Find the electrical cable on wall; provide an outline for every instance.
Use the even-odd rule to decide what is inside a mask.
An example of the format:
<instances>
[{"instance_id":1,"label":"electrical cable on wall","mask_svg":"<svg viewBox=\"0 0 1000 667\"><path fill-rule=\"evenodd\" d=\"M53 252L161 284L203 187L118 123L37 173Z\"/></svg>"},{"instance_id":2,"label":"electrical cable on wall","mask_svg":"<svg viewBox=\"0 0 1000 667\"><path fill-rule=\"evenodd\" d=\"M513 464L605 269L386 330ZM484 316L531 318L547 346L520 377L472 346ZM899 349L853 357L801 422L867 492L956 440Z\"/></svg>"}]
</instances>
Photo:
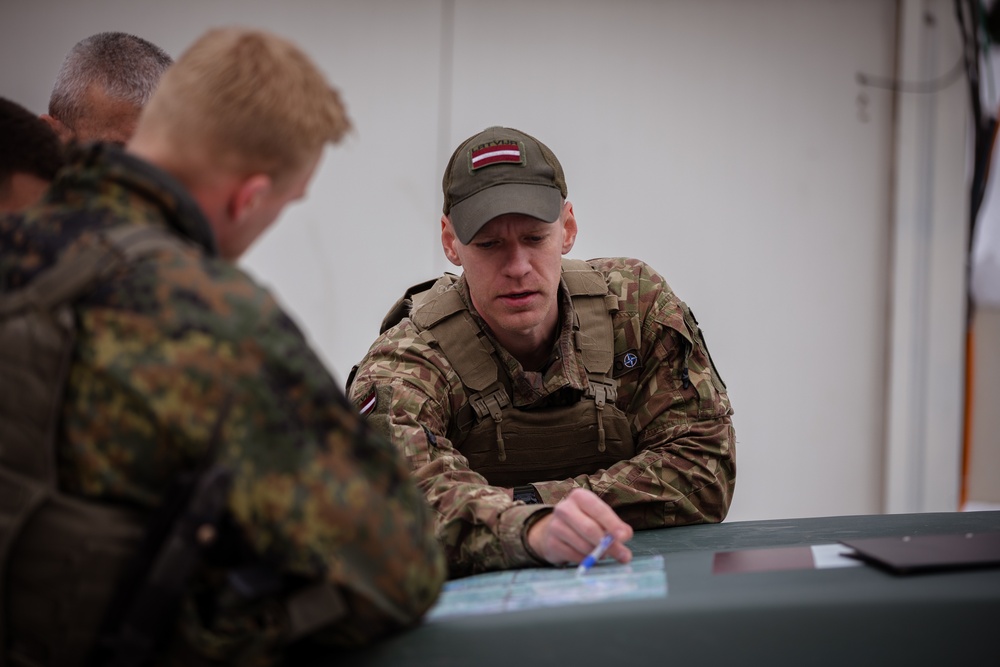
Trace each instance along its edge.
<instances>
[{"instance_id":1,"label":"electrical cable on wall","mask_svg":"<svg viewBox=\"0 0 1000 667\"><path fill-rule=\"evenodd\" d=\"M969 89L973 121L974 163L970 194L969 233L970 244L988 177L989 167L997 124L995 114L983 114L980 85L980 56L988 51L990 45L1000 40L1000 2L994 2L988 10L983 11L981 0L955 0L956 17L962 40L962 51L954 65L944 75L925 81L906 81L859 72L855 76L857 83L862 86L903 93L924 94L939 92L958 81L964 72ZM936 18L928 12L923 19L930 25L934 25ZM980 41L980 30L985 38Z\"/></svg>"},{"instance_id":2,"label":"electrical cable on wall","mask_svg":"<svg viewBox=\"0 0 1000 667\"><path fill-rule=\"evenodd\" d=\"M855 77L858 84L862 86L882 89L896 92L915 93L934 93L945 89L960 79L965 69L965 57L963 53L948 72L934 79L927 81L902 81L897 79L868 74L863 72L857 72Z\"/></svg>"}]
</instances>

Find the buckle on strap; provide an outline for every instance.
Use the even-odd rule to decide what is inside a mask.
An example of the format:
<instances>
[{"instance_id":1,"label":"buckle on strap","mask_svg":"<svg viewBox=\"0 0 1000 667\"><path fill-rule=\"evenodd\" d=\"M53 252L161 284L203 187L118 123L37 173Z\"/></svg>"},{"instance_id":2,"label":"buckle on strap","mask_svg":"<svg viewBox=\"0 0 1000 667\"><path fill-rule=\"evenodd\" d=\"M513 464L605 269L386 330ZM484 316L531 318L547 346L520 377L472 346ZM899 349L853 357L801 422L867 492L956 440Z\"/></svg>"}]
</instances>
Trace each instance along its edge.
<instances>
[{"instance_id":1,"label":"buckle on strap","mask_svg":"<svg viewBox=\"0 0 1000 667\"><path fill-rule=\"evenodd\" d=\"M596 379L589 377L589 384L584 393L585 397L594 399L597 413L598 452L603 453L606 451L606 437L603 422L603 408L608 401L614 403L617 397L617 391L618 381L611 378L610 382L604 381L604 378Z\"/></svg>"},{"instance_id":2,"label":"buckle on strap","mask_svg":"<svg viewBox=\"0 0 1000 667\"><path fill-rule=\"evenodd\" d=\"M471 395L469 400L478 418L482 419L489 415L496 422L502 421L502 409L510 406L510 400L505 389L502 386L488 393L484 392L478 392Z\"/></svg>"},{"instance_id":3,"label":"buckle on strap","mask_svg":"<svg viewBox=\"0 0 1000 667\"><path fill-rule=\"evenodd\" d=\"M584 392L584 396L591 398L595 401L596 407L601 411L607 402L615 402L617 399L617 391L618 381L613 379L608 381L603 378L597 380L591 377L587 388Z\"/></svg>"}]
</instances>

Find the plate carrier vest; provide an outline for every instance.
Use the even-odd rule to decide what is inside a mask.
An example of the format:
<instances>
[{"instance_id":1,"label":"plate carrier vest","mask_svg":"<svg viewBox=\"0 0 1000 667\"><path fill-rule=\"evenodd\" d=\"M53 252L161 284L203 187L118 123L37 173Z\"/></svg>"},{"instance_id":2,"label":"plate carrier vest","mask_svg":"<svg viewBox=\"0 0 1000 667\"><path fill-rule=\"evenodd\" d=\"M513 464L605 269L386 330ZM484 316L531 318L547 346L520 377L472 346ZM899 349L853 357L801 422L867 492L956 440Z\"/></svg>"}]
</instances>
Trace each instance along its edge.
<instances>
[{"instance_id":1,"label":"plate carrier vest","mask_svg":"<svg viewBox=\"0 0 1000 667\"><path fill-rule=\"evenodd\" d=\"M383 332L403 315L410 300L409 317L427 343L440 347L469 393L469 404L458 414L448 437L468 460L471 469L483 475L493 486L514 487L544 480L557 480L591 474L635 455L633 439L626 415L616 405L618 381L612 377L614 354L613 313L617 311L618 298L609 292L604 276L582 260L563 259L562 277L572 301L574 341L586 369L589 385L576 402L567 406L521 409L513 407L511 381L491 341L464 304L454 285L457 278L450 274L438 279L427 289L428 282L411 288L383 320Z\"/></svg>"}]
</instances>

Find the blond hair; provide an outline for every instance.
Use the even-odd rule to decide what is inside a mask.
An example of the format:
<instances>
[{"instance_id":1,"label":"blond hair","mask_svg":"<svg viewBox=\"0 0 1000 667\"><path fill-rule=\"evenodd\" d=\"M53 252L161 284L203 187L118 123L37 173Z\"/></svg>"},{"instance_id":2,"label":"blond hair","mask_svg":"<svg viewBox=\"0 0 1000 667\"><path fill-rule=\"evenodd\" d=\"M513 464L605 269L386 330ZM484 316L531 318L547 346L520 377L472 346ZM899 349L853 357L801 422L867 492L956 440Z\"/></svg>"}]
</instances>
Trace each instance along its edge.
<instances>
[{"instance_id":1,"label":"blond hair","mask_svg":"<svg viewBox=\"0 0 1000 667\"><path fill-rule=\"evenodd\" d=\"M182 153L200 152L213 166L245 173L266 173L277 181L295 171L327 143L338 143L350 128L350 122L337 91L331 87L313 62L293 43L264 31L232 28L210 30L184 52L162 78L158 89L144 110L139 127L146 125Z\"/></svg>"}]
</instances>

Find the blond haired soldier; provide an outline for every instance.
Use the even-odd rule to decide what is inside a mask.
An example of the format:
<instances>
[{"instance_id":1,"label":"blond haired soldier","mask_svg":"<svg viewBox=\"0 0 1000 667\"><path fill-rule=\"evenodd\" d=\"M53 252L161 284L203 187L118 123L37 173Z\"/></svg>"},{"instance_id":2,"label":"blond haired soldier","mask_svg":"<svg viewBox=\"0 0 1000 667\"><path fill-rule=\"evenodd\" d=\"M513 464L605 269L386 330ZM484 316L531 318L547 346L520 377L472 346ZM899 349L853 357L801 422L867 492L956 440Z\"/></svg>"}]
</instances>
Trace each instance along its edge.
<instances>
[{"instance_id":1,"label":"blond haired soldier","mask_svg":"<svg viewBox=\"0 0 1000 667\"><path fill-rule=\"evenodd\" d=\"M437 528L453 575L528 565L578 563L608 534L615 539L607 555L628 563L631 530L723 520L728 510L735 484L735 440L729 399L692 313L650 266L631 258L563 260L576 242L577 224L561 165L550 150L534 137L510 128L490 127L459 145L445 170L441 238L446 258L463 269L462 277L446 276L413 298L408 316L377 339L358 368L350 395L372 424L400 446L437 516Z\"/></svg>"},{"instance_id":2,"label":"blond haired soldier","mask_svg":"<svg viewBox=\"0 0 1000 667\"><path fill-rule=\"evenodd\" d=\"M246 666L269 661L283 644L364 644L416 622L436 599L446 571L428 509L394 447L368 430L290 318L269 294L233 263L291 202L304 196L326 144L339 142L350 124L338 95L298 47L265 31L212 30L193 44L163 78L125 151L97 143L79 152L40 204L0 223L0 323L30 321L41 334L53 327L32 314L48 308L74 339L65 380L44 371L44 337L0 325L0 387L5 398L0 411L0 495L9 500L36 497L0 519L0 540L14 545L4 566L5 644L16 664L78 665L98 643L98 664L129 664L163 636L175 663L207 658ZM39 387L55 395L51 421L31 422L42 399ZM178 615L163 615L162 609L175 603ZM137 545L136 525L147 532Z\"/></svg>"}]
</instances>

